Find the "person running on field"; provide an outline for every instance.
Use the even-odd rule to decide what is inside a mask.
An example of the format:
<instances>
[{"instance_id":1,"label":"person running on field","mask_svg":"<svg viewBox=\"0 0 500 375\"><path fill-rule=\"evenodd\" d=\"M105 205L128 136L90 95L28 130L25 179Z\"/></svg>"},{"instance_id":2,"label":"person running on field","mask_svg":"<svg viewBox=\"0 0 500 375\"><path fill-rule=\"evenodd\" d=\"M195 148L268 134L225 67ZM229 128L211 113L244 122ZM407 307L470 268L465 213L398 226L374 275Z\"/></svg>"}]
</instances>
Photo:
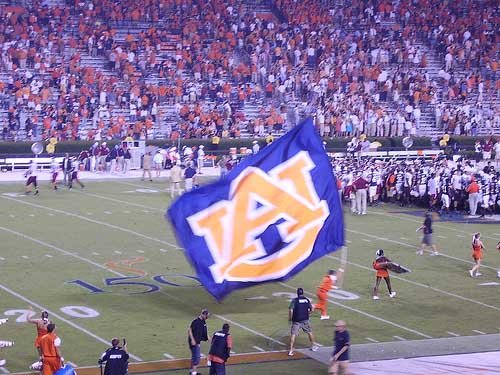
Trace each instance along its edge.
<instances>
[{"instance_id":1,"label":"person running on field","mask_svg":"<svg viewBox=\"0 0 500 375\"><path fill-rule=\"evenodd\" d=\"M384 256L384 251L381 249L377 249L376 254L377 258L373 261L373 267L376 271L376 282L373 291L373 300L379 300L378 293L379 286L382 278L385 280L389 293L390 298L394 298L397 294L392 289L390 280L389 273L386 267L390 260Z\"/></svg>"},{"instance_id":2,"label":"person running on field","mask_svg":"<svg viewBox=\"0 0 500 375\"><path fill-rule=\"evenodd\" d=\"M470 277L474 277L481 276L481 273L479 273L479 269L481 264L481 260L483 256L482 251L484 250L484 246L480 238L480 232L473 234L472 245L472 257L474 260L475 264L471 270L469 270Z\"/></svg>"},{"instance_id":3,"label":"person running on field","mask_svg":"<svg viewBox=\"0 0 500 375\"><path fill-rule=\"evenodd\" d=\"M297 288L297 297L292 300L289 306L289 320L291 323L291 331L289 356L294 356L294 347L295 339L301 329L308 335L312 351L316 351L317 347L315 343L311 325L310 326L309 315L315 310L311 304L309 299L304 296L303 288Z\"/></svg>"},{"instance_id":4,"label":"person running on field","mask_svg":"<svg viewBox=\"0 0 500 375\"><path fill-rule=\"evenodd\" d=\"M318 303L314 304L314 309L319 309L321 313L321 320L327 320L331 318L327 313L328 293L333 287L337 279L335 270L329 270L327 274L324 277L321 283L316 292L318 299Z\"/></svg>"},{"instance_id":5,"label":"person running on field","mask_svg":"<svg viewBox=\"0 0 500 375\"><path fill-rule=\"evenodd\" d=\"M432 236L433 231L432 226L432 216L431 212L427 212L424 220L423 225L417 228L416 232L423 230L423 236L421 244L421 248L417 252L418 255L422 255L426 247L430 246L433 250L431 254L432 256L439 255L436 245L433 243Z\"/></svg>"}]
</instances>

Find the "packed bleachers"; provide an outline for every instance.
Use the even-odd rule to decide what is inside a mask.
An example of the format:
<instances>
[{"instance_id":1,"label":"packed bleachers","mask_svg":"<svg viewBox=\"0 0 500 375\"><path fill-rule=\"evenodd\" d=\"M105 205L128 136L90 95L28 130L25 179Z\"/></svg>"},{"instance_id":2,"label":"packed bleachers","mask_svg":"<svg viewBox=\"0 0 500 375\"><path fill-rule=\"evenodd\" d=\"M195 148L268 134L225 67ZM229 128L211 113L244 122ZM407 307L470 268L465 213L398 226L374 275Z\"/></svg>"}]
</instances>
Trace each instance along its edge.
<instances>
[{"instance_id":1,"label":"packed bleachers","mask_svg":"<svg viewBox=\"0 0 500 375\"><path fill-rule=\"evenodd\" d=\"M498 11L495 0L482 1L472 8L467 0L458 0L448 7L435 0L387 2L381 1L238 1L153 0L138 2L35 0L24 6L0 5L0 42L2 46L0 81L0 119L3 140L36 139L54 136L61 140L122 138L128 135L134 138L206 138L217 134L222 137L263 136L269 132L278 133L297 124L302 116L313 115L322 136L354 136L365 132L368 136L431 135L445 131L455 134L482 135L500 133L500 93Z\"/></svg>"}]
</instances>

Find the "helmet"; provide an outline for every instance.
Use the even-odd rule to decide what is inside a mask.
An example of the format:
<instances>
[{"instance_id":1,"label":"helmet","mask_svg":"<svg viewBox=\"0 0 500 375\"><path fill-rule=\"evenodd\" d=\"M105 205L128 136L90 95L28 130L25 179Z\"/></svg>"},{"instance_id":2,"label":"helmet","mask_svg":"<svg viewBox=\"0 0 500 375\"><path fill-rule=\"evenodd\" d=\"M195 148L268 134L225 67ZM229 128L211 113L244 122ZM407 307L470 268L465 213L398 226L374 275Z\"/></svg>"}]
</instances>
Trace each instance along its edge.
<instances>
[{"instance_id":1,"label":"helmet","mask_svg":"<svg viewBox=\"0 0 500 375\"><path fill-rule=\"evenodd\" d=\"M378 249L376 252L376 256L382 256L384 255L384 251L382 249Z\"/></svg>"}]
</instances>

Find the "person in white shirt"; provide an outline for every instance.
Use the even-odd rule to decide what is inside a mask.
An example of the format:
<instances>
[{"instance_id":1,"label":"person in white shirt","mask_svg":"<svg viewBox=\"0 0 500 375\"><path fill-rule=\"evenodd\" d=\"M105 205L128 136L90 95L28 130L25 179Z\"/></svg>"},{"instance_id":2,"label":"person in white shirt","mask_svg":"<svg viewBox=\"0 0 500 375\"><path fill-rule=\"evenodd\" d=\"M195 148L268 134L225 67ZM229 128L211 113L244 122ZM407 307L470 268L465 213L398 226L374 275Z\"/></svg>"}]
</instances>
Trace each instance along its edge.
<instances>
[{"instance_id":1,"label":"person in white shirt","mask_svg":"<svg viewBox=\"0 0 500 375\"><path fill-rule=\"evenodd\" d=\"M153 158L153 162L155 167L156 173L156 177L160 177L161 175L161 170L163 166L163 164L164 158L160 151L159 149Z\"/></svg>"},{"instance_id":2,"label":"person in white shirt","mask_svg":"<svg viewBox=\"0 0 500 375\"><path fill-rule=\"evenodd\" d=\"M180 160L178 160L173 166L170 170L171 189L171 198L174 198L176 189L178 193L178 195L182 195L182 189L181 185L182 179L182 171L180 165Z\"/></svg>"},{"instance_id":3,"label":"person in white shirt","mask_svg":"<svg viewBox=\"0 0 500 375\"><path fill-rule=\"evenodd\" d=\"M54 190L57 190L57 184L56 179L57 181L58 172L60 168L59 164L56 160L55 157L52 157L51 160L50 170L51 172L51 184Z\"/></svg>"},{"instance_id":4,"label":"person in white shirt","mask_svg":"<svg viewBox=\"0 0 500 375\"><path fill-rule=\"evenodd\" d=\"M36 161L32 160L31 159L30 165L28 169L25 173L25 177L27 177L26 185L26 189L25 193L29 195L32 191L32 185L35 189L34 195L38 195L39 193L37 179L38 170L37 169L37 165Z\"/></svg>"},{"instance_id":5,"label":"person in white shirt","mask_svg":"<svg viewBox=\"0 0 500 375\"><path fill-rule=\"evenodd\" d=\"M197 172L198 174L202 174L202 172L201 172L204 162L205 154L203 145L200 145L197 152Z\"/></svg>"},{"instance_id":6,"label":"person in white shirt","mask_svg":"<svg viewBox=\"0 0 500 375\"><path fill-rule=\"evenodd\" d=\"M259 152L260 150L260 145L259 145L257 140L254 140L253 143L252 150L253 154L255 154Z\"/></svg>"}]
</instances>

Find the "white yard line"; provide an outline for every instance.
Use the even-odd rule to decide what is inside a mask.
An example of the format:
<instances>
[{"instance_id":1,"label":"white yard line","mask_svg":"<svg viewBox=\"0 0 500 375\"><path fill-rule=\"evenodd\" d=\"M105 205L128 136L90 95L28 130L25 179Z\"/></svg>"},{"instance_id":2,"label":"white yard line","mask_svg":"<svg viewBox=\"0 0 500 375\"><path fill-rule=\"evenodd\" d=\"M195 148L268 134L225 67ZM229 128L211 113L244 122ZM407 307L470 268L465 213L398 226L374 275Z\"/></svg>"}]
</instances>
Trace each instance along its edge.
<instances>
[{"instance_id":1,"label":"white yard line","mask_svg":"<svg viewBox=\"0 0 500 375\"><path fill-rule=\"evenodd\" d=\"M355 234L369 237L375 239L388 242L393 243L414 249L420 249L420 247L408 243L395 240L387 239L371 234L364 232L350 229L346 229L347 232L355 233ZM440 256L455 260L465 263L470 264L474 264L473 262L449 255L442 252L439 248L439 256ZM481 263L481 267L490 269L497 270L495 267L488 266ZM10 199L9 197L5 199Z\"/></svg>"},{"instance_id":2,"label":"white yard line","mask_svg":"<svg viewBox=\"0 0 500 375\"><path fill-rule=\"evenodd\" d=\"M175 357L167 353L163 353L163 356L166 358L170 360L175 359Z\"/></svg>"},{"instance_id":3,"label":"white yard line","mask_svg":"<svg viewBox=\"0 0 500 375\"><path fill-rule=\"evenodd\" d=\"M479 330L473 330L471 331L479 334L482 335L486 335L486 333Z\"/></svg>"},{"instance_id":4,"label":"white yard line","mask_svg":"<svg viewBox=\"0 0 500 375\"><path fill-rule=\"evenodd\" d=\"M452 336L456 337L460 337L460 335L450 331L447 331L446 333Z\"/></svg>"},{"instance_id":5,"label":"white yard line","mask_svg":"<svg viewBox=\"0 0 500 375\"><path fill-rule=\"evenodd\" d=\"M25 255L20 256L24 259L29 259L29 257Z\"/></svg>"},{"instance_id":6,"label":"white yard line","mask_svg":"<svg viewBox=\"0 0 500 375\"><path fill-rule=\"evenodd\" d=\"M253 348L260 352L265 352L265 350L258 346L253 346Z\"/></svg>"},{"instance_id":7,"label":"white yard line","mask_svg":"<svg viewBox=\"0 0 500 375\"><path fill-rule=\"evenodd\" d=\"M81 332L84 333L102 343L109 346L109 340L100 337L86 329L56 313L56 312L50 310L46 307L41 305L14 291L2 284L0 284L0 288L6 292L32 306L34 306L40 310L49 312L53 316L63 322L67 324ZM134 359L138 361L142 361L142 359L130 353L130 356Z\"/></svg>"},{"instance_id":8,"label":"white yard line","mask_svg":"<svg viewBox=\"0 0 500 375\"><path fill-rule=\"evenodd\" d=\"M408 327L399 324L385 319L380 317L352 307L346 305L333 300L334 299L328 299L329 302L335 305L342 307L346 309L357 313L364 316L392 326L425 338L431 338L433 337L423 333ZM297 288L288 284L279 281L279 284L289 289L296 291ZM309 292L304 292L312 297L316 296L314 294Z\"/></svg>"},{"instance_id":9,"label":"white yard line","mask_svg":"<svg viewBox=\"0 0 500 375\"><path fill-rule=\"evenodd\" d=\"M379 343L379 341L369 337L366 337L366 341L367 340L373 343Z\"/></svg>"},{"instance_id":10,"label":"white yard line","mask_svg":"<svg viewBox=\"0 0 500 375\"><path fill-rule=\"evenodd\" d=\"M126 277L126 275L111 269L105 266L65 250L37 239L7 228L0 227L0 230L3 230L19 236L26 239L55 250L67 255L72 256L82 261L86 262L104 270L106 270L114 274L122 277ZM222 315L214 313L210 315L213 316L224 322L228 322L257 336L259 336L267 340L286 347L286 344L253 329L245 325L229 319ZM180 298L164 291L160 289L160 293L165 295L172 299L174 299L183 304L193 309L197 309L196 307L189 304ZM110 343L106 341L107 346Z\"/></svg>"},{"instance_id":11,"label":"white yard line","mask_svg":"<svg viewBox=\"0 0 500 375\"><path fill-rule=\"evenodd\" d=\"M1 198L13 201L22 204L30 206L39 208L44 210L48 210L52 211L72 217L73 217L96 224L103 226L105 226L137 236L143 238L176 248L176 249L180 249L178 246L170 242L159 239L125 228L98 220L91 219L74 213L45 206L8 197L2 195Z\"/></svg>"},{"instance_id":12,"label":"white yard line","mask_svg":"<svg viewBox=\"0 0 500 375\"><path fill-rule=\"evenodd\" d=\"M396 335L392 336L398 340L403 341L408 341L406 339Z\"/></svg>"},{"instance_id":13,"label":"white yard line","mask_svg":"<svg viewBox=\"0 0 500 375\"><path fill-rule=\"evenodd\" d=\"M48 258L52 258L53 256L49 254L45 254L46 257Z\"/></svg>"},{"instance_id":14,"label":"white yard line","mask_svg":"<svg viewBox=\"0 0 500 375\"><path fill-rule=\"evenodd\" d=\"M466 297L450 292L437 288L433 287L429 285L414 281L394 275L391 275L391 278L400 280L407 283L420 287L428 289L442 294L479 305L485 307L495 310L500 311L500 307L495 306L491 305ZM348 264L373 272L373 269L363 265L348 261L347 262ZM339 258L331 255L325 255L332 259L339 260Z\"/></svg>"}]
</instances>

